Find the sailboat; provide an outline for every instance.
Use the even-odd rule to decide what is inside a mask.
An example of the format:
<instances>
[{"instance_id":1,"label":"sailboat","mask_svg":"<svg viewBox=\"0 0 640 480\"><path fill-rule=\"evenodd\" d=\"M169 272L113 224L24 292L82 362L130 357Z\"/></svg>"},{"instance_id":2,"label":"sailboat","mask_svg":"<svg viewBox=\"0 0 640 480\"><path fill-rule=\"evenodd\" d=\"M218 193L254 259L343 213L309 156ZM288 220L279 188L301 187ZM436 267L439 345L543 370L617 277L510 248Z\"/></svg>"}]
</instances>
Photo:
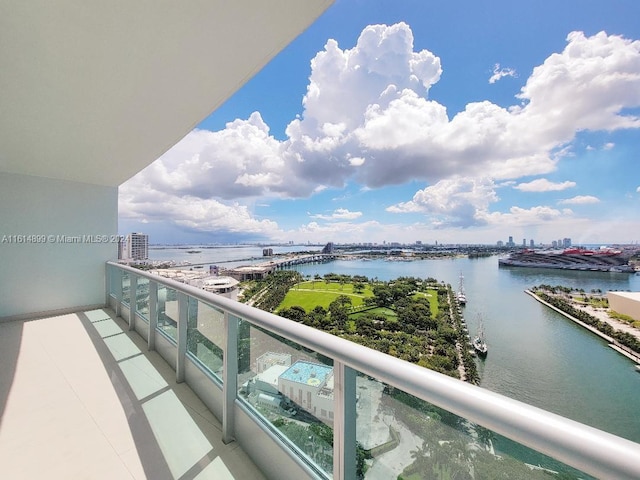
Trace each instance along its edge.
<instances>
[{"instance_id":1,"label":"sailboat","mask_svg":"<svg viewBox=\"0 0 640 480\"><path fill-rule=\"evenodd\" d=\"M464 278L464 277L461 271L460 277L459 286L456 298L457 298L458 303L461 305L466 305L466 296L464 290L463 282Z\"/></svg>"},{"instance_id":2,"label":"sailboat","mask_svg":"<svg viewBox=\"0 0 640 480\"><path fill-rule=\"evenodd\" d=\"M472 341L472 345L474 349L478 356L483 358L487 356L488 350L487 345L485 341L484 330L482 319L480 318L479 322L478 333L474 337Z\"/></svg>"}]
</instances>

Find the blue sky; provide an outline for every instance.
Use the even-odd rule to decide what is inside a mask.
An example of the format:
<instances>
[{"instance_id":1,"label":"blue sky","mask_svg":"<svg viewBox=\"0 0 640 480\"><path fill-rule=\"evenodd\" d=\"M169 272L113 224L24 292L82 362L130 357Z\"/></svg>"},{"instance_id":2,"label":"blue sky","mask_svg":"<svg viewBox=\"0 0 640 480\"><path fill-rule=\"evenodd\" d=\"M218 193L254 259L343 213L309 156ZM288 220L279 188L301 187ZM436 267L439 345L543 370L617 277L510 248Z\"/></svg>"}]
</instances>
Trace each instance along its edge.
<instances>
[{"instance_id":1,"label":"blue sky","mask_svg":"<svg viewBox=\"0 0 640 480\"><path fill-rule=\"evenodd\" d=\"M640 242L640 1L449 2L337 0L331 8L230 99L162 157L120 187L119 230L149 232L152 243L316 242L493 243L512 235L516 241L534 239L538 244L569 236L576 243Z\"/></svg>"}]
</instances>

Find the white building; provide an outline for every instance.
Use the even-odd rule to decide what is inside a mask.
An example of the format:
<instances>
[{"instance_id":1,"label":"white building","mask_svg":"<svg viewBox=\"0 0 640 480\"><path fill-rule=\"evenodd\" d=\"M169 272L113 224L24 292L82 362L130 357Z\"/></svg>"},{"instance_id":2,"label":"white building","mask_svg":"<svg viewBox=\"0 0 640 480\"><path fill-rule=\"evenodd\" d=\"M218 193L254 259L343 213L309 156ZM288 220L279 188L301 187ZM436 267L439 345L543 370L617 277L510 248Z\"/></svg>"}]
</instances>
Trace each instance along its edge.
<instances>
[{"instance_id":1,"label":"white building","mask_svg":"<svg viewBox=\"0 0 640 480\"><path fill-rule=\"evenodd\" d=\"M610 291L606 293L610 309L618 313L626 315L637 321L640 321L640 292L616 292Z\"/></svg>"},{"instance_id":2,"label":"white building","mask_svg":"<svg viewBox=\"0 0 640 480\"><path fill-rule=\"evenodd\" d=\"M333 400L334 383L333 368L325 365L306 361L297 361L278 377L278 390L296 404L329 425L333 424L334 413Z\"/></svg>"},{"instance_id":3,"label":"white building","mask_svg":"<svg viewBox=\"0 0 640 480\"><path fill-rule=\"evenodd\" d=\"M257 374L253 380L253 385L258 395L263 394L281 401L286 398L288 403L293 403L329 425L333 425L334 413L334 381L333 368L323 364L301 360L291 364L291 354L268 352L257 358ZM263 397L263 403L272 401Z\"/></svg>"},{"instance_id":4,"label":"white building","mask_svg":"<svg viewBox=\"0 0 640 480\"><path fill-rule=\"evenodd\" d=\"M132 233L127 236L127 243L126 241L128 258L132 260L144 260L148 259L148 246L149 244L148 235L141 233Z\"/></svg>"},{"instance_id":5,"label":"white building","mask_svg":"<svg viewBox=\"0 0 640 480\"><path fill-rule=\"evenodd\" d=\"M209 271L197 270L157 269L159 270L151 270L150 273L164 277L199 288L209 292L224 296L237 301L238 293L238 281L232 277L226 276L211 275Z\"/></svg>"}]
</instances>

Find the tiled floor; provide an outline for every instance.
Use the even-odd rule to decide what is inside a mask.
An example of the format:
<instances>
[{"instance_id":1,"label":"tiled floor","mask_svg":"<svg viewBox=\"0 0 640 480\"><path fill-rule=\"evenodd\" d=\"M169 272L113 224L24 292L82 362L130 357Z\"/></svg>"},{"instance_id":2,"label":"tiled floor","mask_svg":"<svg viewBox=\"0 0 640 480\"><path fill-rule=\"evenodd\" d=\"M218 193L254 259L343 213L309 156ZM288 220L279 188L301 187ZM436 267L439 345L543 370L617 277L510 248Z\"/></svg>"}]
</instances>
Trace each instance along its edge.
<instances>
[{"instance_id":1,"label":"tiled floor","mask_svg":"<svg viewBox=\"0 0 640 480\"><path fill-rule=\"evenodd\" d=\"M187 385L175 383L175 372L154 352L148 352L142 338L125 330L126 325L109 310L96 310L31 321L0 324L0 478L15 479L183 479L260 479L264 477L235 442L225 446L221 441L221 425Z\"/></svg>"}]
</instances>

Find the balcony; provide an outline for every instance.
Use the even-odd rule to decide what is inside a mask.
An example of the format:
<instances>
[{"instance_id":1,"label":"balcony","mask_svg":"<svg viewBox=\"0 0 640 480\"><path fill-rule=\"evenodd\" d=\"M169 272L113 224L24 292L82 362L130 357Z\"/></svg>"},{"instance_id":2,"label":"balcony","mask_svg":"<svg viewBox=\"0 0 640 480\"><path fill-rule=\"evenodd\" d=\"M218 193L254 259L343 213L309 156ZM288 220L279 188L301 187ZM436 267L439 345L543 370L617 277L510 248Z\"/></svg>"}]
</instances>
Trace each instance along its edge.
<instances>
[{"instance_id":1,"label":"balcony","mask_svg":"<svg viewBox=\"0 0 640 480\"><path fill-rule=\"evenodd\" d=\"M1 379L0 463L7 478L76 478L291 478L382 479L399 478L547 478L552 471L572 474L577 478L640 478L640 445L623 439L242 304L179 283L124 266L107 263L106 308L28 322L12 322L0 325L3 371Z\"/></svg>"},{"instance_id":2,"label":"balcony","mask_svg":"<svg viewBox=\"0 0 640 480\"><path fill-rule=\"evenodd\" d=\"M52 479L173 479L201 478L230 479L265 478L236 443L225 445L221 440L221 425L186 384L176 384L174 372L156 352L149 352L142 338L136 333L127 331L127 325L108 308L28 321L0 323L0 361L3 367L0 373L0 477L15 479L47 478Z\"/></svg>"}]
</instances>

